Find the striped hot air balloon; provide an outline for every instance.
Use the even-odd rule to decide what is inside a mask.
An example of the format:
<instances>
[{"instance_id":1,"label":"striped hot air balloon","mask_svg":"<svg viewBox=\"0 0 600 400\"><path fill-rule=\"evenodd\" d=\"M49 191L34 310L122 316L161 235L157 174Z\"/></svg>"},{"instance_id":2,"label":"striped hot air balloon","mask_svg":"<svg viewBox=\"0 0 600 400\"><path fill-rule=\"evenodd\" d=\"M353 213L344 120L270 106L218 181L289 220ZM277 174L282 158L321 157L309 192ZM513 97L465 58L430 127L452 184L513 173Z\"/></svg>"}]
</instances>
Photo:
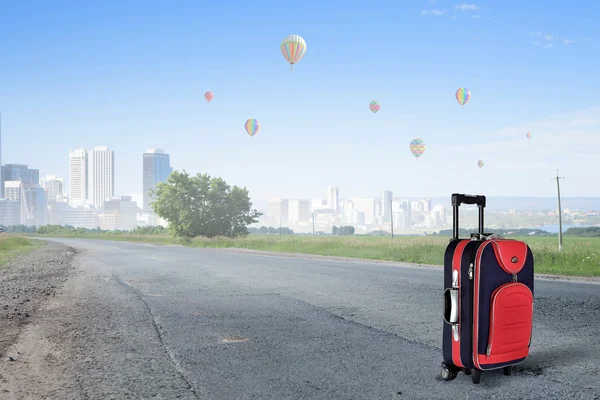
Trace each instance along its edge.
<instances>
[{"instance_id":1,"label":"striped hot air balloon","mask_svg":"<svg viewBox=\"0 0 600 400\"><path fill-rule=\"evenodd\" d=\"M247 120L245 124L245 128L248 134L251 138L259 131L260 127L260 124L257 119L251 118Z\"/></svg>"},{"instance_id":2,"label":"striped hot air balloon","mask_svg":"<svg viewBox=\"0 0 600 400\"><path fill-rule=\"evenodd\" d=\"M470 91L466 88L459 88L456 92L455 96L461 107L465 105L469 100L471 96L471 95Z\"/></svg>"},{"instance_id":3,"label":"striped hot air balloon","mask_svg":"<svg viewBox=\"0 0 600 400\"><path fill-rule=\"evenodd\" d=\"M375 114L376 113L380 110L380 106L379 101L375 100L374 100L370 102L370 106L369 106L371 111Z\"/></svg>"},{"instance_id":4,"label":"striped hot air balloon","mask_svg":"<svg viewBox=\"0 0 600 400\"><path fill-rule=\"evenodd\" d=\"M283 57L290 63L292 71L294 68L294 64L298 63L302 59L306 52L307 47L306 43L302 37L295 34L291 34L284 39L280 47Z\"/></svg>"},{"instance_id":5,"label":"striped hot air balloon","mask_svg":"<svg viewBox=\"0 0 600 400\"><path fill-rule=\"evenodd\" d=\"M424 152L426 150L426 146L423 141L422 139L415 139L411 141L410 146L410 150L414 156L418 159Z\"/></svg>"},{"instance_id":6,"label":"striped hot air balloon","mask_svg":"<svg viewBox=\"0 0 600 400\"><path fill-rule=\"evenodd\" d=\"M484 166L484 164L483 160L479 160L478 163L477 163L480 168Z\"/></svg>"},{"instance_id":7,"label":"striped hot air balloon","mask_svg":"<svg viewBox=\"0 0 600 400\"><path fill-rule=\"evenodd\" d=\"M527 132L526 137L528 138L526 139L531 139L532 137L532 136L531 132Z\"/></svg>"}]
</instances>

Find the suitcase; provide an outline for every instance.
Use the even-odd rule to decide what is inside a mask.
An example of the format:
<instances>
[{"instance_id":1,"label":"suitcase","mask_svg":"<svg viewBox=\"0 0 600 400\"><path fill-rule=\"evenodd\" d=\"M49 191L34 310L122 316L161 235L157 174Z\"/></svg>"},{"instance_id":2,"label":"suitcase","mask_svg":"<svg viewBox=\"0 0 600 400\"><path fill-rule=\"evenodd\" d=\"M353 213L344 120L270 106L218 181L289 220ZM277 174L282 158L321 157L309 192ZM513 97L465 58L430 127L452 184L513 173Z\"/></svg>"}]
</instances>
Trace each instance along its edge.
<instances>
[{"instance_id":1,"label":"suitcase","mask_svg":"<svg viewBox=\"0 0 600 400\"><path fill-rule=\"evenodd\" d=\"M452 197L453 215L453 236L445 252L444 265L444 313L443 336L443 361L441 367L441 378L448 381L454 379L459 371L471 376L474 384L480 383L481 372L503 368L504 375L512 374L512 366L525 360L528 355L532 337L534 274L534 261L531 249L523 241L502 239L497 236L484 233L484 211L486 204L486 197L454 193ZM459 207L463 204L477 204L479 213L479 232L471 234L471 239L459 239Z\"/></svg>"}]
</instances>

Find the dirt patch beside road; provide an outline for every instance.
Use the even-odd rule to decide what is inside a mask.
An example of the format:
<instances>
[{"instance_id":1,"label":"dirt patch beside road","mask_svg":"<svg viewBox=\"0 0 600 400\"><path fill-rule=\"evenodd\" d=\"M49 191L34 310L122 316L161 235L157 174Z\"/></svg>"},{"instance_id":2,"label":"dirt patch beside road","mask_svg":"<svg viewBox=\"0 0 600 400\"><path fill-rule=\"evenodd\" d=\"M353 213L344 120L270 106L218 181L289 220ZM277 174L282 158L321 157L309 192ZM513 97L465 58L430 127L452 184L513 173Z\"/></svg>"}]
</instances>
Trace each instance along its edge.
<instances>
[{"instance_id":1,"label":"dirt patch beside road","mask_svg":"<svg viewBox=\"0 0 600 400\"><path fill-rule=\"evenodd\" d=\"M57 291L67 279L73 269L71 262L76 253L75 249L56 243L49 243L26 255L20 256L7 263L0 271L0 362L11 362L12 356L7 355L7 350L16 340L22 330L33 318L40 305L47 299L53 297Z\"/></svg>"}]
</instances>

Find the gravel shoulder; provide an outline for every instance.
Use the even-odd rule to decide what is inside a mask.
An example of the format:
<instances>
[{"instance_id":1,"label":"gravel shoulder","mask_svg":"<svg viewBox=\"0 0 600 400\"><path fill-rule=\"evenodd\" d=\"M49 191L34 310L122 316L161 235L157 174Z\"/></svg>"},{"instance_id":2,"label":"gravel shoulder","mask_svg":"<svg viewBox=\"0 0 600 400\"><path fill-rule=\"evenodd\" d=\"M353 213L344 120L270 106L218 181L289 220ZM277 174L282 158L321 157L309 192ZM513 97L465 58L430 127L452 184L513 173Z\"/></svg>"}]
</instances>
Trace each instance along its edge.
<instances>
[{"instance_id":1,"label":"gravel shoulder","mask_svg":"<svg viewBox=\"0 0 600 400\"><path fill-rule=\"evenodd\" d=\"M4 361L8 357L6 353L8 349L15 341L21 332L34 318L41 304L48 299L54 297L57 291L68 278L73 269L71 262L76 253L75 249L58 243L49 243L34 250L30 253L11 260L0 270L0 360Z\"/></svg>"},{"instance_id":2,"label":"gravel shoulder","mask_svg":"<svg viewBox=\"0 0 600 400\"><path fill-rule=\"evenodd\" d=\"M48 248L21 260L11 270L11 280L3 284L17 295L16 304L35 302L36 307L28 312L27 323L0 325L3 330L11 328L10 340L6 340L5 353L0 360L0 399L59 399L63 400L92 399L198 399L166 350L152 312L140 296L111 273L111 267L94 259L99 254L89 249L77 250L58 244L49 244ZM48 272L40 273L41 266L47 266ZM23 293L28 293L29 302L25 302ZM17 308L11 315L26 310Z\"/></svg>"}]
</instances>

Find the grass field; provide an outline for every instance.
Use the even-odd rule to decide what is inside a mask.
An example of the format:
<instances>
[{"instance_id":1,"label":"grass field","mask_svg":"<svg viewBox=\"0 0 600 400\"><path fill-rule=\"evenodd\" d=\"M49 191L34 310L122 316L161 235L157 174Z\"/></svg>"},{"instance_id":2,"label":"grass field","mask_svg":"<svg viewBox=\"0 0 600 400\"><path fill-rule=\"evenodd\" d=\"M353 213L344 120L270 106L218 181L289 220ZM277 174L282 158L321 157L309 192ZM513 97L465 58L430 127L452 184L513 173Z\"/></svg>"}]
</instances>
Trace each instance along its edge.
<instances>
[{"instance_id":1,"label":"grass field","mask_svg":"<svg viewBox=\"0 0 600 400\"><path fill-rule=\"evenodd\" d=\"M54 235L55 236L89 238L163 244L178 244L193 247L216 248L241 248L271 251L375 259L435 265L443 265L444 251L450 237L395 237L392 241L391 237L346 236L282 236L250 235L246 238L232 239L215 239L197 238L190 240L175 239L167 236L136 235L88 234ZM557 237L510 237L527 242L531 247L535 260L535 271L539 273L574 276L600 276L600 238L563 237L563 251L558 253Z\"/></svg>"},{"instance_id":2,"label":"grass field","mask_svg":"<svg viewBox=\"0 0 600 400\"><path fill-rule=\"evenodd\" d=\"M31 251L45 244L43 241L27 239L19 235L3 233L4 234L0 234L0 270L9 261L17 256L26 254Z\"/></svg>"}]
</instances>

